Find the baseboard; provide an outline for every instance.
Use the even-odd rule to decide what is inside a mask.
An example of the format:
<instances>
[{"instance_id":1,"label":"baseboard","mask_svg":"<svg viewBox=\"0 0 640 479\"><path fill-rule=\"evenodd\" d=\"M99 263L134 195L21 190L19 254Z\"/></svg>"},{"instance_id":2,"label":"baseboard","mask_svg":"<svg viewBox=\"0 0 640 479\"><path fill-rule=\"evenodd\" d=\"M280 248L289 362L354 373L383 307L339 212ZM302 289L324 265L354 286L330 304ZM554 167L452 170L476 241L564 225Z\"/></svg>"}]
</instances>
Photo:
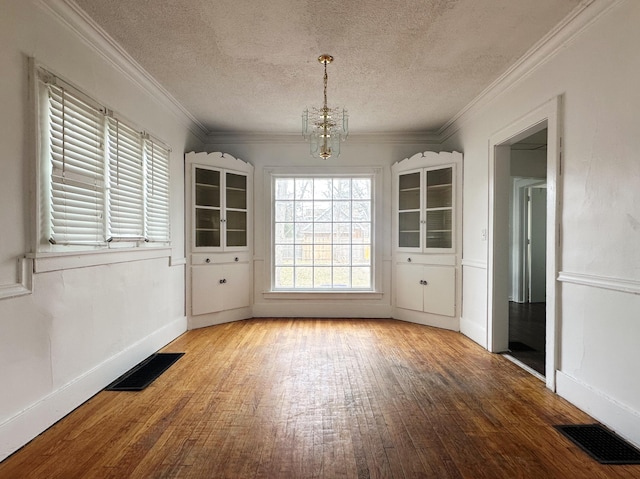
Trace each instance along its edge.
<instances>
[{"instance_id":1,"label":"baseboard","mask_svg":"<svg viewBox=\"0 0 640 479\"><path fill-rule=\"evenodd\" d=\"M556 392L561 396L569 401L624 438L640 448L640 413L618 402L579 380L558 370L556 377Z\"/></svg>"},{"instance_id":2,"label":"baseboard","mask_svg":"<svg viewBox=\"0 0 640 479\"><path fill-rule=\"evenodd\" d=\"M144 359L182 334L186 331L186 318L178 318L162 328L154 332L98 365L77 378L49 394L11 418L0 424L0 462L20 448L93 396L116 378Z\"/></svg>"},{"instance_id":3,"label":"baseboard","mask_svg":"<svg viewBox=\"0 0 640 479\"><path fill-rule=\"evenodd\" d=\"M464 318L460 318L460 332L481 346L486 349L487 347L487 332L485 328L478 324Z\"/></svg>"}]
</instances>

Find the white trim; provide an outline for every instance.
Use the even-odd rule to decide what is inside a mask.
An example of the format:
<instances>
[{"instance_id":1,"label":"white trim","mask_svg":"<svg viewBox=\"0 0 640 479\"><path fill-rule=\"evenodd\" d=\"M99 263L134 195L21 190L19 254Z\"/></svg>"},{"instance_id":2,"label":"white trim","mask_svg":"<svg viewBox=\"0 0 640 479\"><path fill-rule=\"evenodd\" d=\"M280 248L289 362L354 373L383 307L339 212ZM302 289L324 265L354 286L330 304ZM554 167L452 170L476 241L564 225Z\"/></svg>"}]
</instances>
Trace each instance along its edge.
<instances>
[{"instance_id":1,"label":"white trim","mask_svg":"<svg viewBox=\"0 0 640 479\"><path fill-rule=\"evenodd\" d=\"M187 263L187 259L188 258L184 257L179 258L171 256L169 259L169 265L170 267L177 266L186 265Z\"/></svg>"},{"instance_id":2,"label":"white trim","mask_svg":"<svg viewBox=\"0 0 640 479\"><path fill-rule=\"evenodd\" d=\"M487 332L485 328L481 325L476 322L468 320L461 316L460 321L460 332L481 346L485 348L487 347L486 341L487 337Z\"/></svg>"},{"instance_id":3,"label":"white trim","mask_svg":"<svg viewBox=\"0 0 640 479\"><path fill-rule=\"evenodd\" d=\"M34 273L39 273L70 269L80 268L111 264L171 257L171 248L167 247L147 247L149 248L93 250L81 252L77 251L65 253L60 252L52 253L39 253L28 256L33 259L34 267Z\"/></svg>"},{"instance_id":4,"label":"white trim","mask_svg":"<svg viewBox=\"0 0 640 479\"><path fill-rule=\"evenodd\" d=\"M474 260L466 259L462 258L461 265L464 267L469 267L481 269L487 269L487 262L483 260Z\"/></svg>"},{"instance_id":5,"label":"white trim","mask_svg":"<svg viewBox=\"0 0 640 479\"><path fill-rule=\"evenodd\" d=\"M301 134L296 134L275 132L271 133L267 132L255 132L251 133L235 132L209 132L206 137L205 144L209 145L248 144L295 144L306 145L307 143L304 139ZM351 133L346 142L352 144L400 144L405 145L408 143L412 144L435 145L439 147L441 143L439 134L433 132L427 131L417 133L409 132L385 133L381 132L365 133Z\"/></svg>"},{"instance_id":6,"label":"white trim","mask_svg":"<svg viewBox=\"0 0 640 479\"><path fill-rule=\"evenodd\" d=\"M561 271L558 276L558 281L563 282L597 288L611 290L624 293L635 294L640 294L640 281L607 277L603 276Z\"/></svg>"},{"instance_id":7,"label":"white trim","mask_svg":"<svg viewBox=\"0 0 640 479\"><path fill-rule=\"evenodd\" d=\"M559 235L561 223L561 190L562 182L560 165L562 129L561 125L562 97L558 96L549 100L532 111L513 121L489 138L489 197L487 293L487 347L490 352L501 352L507 349L508 337L508 309L503 299L507 298L509 288L505 287L504 281L508 276L508 259L503 256L504 244L508 244L508 238L503 238L505 229L499 226L507 220L508 212L503 196L512 186L508 181L509 167L507 161L511 145L546 127L548 140L547 151L547 234L546 297L548 306L546 312L546 384L549 389L555 390L555 373L558 362L559 326L559 284L556 279L560 266L560 252Z\"/></svg>"},{"instance_id":8,"label":"white trim","mask_svg":"<svg viewBox=\"0 0 640 479\"><path fill-rule=\"evenodd\" d=\"M49 1L39 0L38 4L54 16L58 21L66 26L86 44L99 54L115 68L139 86L149 93L166 107L197 137L204 143L208 129L197 119L129 54L103 29L72 0L55 0Z\"/></svg>"},{"instance_id":9,"label":"white trim","mask_svg":"<svg viewBox=\"0 0 640 479\"><path fill-rule=\"evenodd\" d=\"M383 298L384 293L375 291L346 291L342 292L328 291L304 291L266 291L262 293L263 299L290 300L301 300L305 301L322 300L331 300L335 301L344 300L353 300L357 299L366 300L379 300Z\"/></svg>"},{"instance_id":10,"label":"white trim","mask_svg":"<svg viewBox=\"0 0 640 479\"><path fill-rule=\"evenodd\" d=\"M617 4L626 0L583 0L575 9L532 47L500 76L438 130L439 141L444 142L458 131L466 121L470 119L500 95L520 82L540 66L548 61L561 51L564 47L598 19Z\"/></svg>"},{"instance_id":11,"label":"white trim","mask_svg":"<svg viewBox=\"0 0 640 479\"><path fill-rule=\"evenodd\" d=\"M557 393L564 398L581 409L630 442L640 448L640 414L629 407L619 402L580 380L562 371L557 371Z\"/></svg>"},{"instance_id":12,"label":"white trim","mask_svg":"<svg viewBox=\"0 0 640 479\"><path fill-rule=\"evenodd\" d=\"M0 285L0 300L12 298L30 294L33 292L33 261L29 258L18 258L17 282L13 284Z\"/></svg>"},{"instance_id":13,"label":"white trim","mask_svg":"<svg viewBox=\"0 0 640 479\"><path fill-rule=\"evenodd\" d=\"M186 331L186 317L181 317L155 331L66 384L47 395L14 416L9 418L0 424L0 462L4 459L94 395L116 378L141 361L179 336Z\"/></svg>"}]
</instances>

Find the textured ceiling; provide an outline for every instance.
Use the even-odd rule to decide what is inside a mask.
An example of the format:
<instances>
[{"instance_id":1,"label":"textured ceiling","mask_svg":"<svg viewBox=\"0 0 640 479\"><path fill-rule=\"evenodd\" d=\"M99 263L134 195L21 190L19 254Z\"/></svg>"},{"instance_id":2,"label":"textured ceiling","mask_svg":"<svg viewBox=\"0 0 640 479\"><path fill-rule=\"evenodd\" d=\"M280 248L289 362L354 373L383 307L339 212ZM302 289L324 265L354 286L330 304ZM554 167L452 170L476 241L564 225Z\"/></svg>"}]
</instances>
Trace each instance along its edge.
<instances>
[{"instance_id":1,"label":"textured ceiling","mask_svg":"<svg viewBox=\"0 0 640 479\"><path fill-rule=\"evenodd\" d=\"M388 133L437 131L584 0L271 0L267 2L252 0L76 0L77 4L85 11L211 132L259 133L264 132L299 133L301 111L308 106L321 106L323 66L316 61L319 54L328 53L336 58L329 68L328 104L349 109L351 133Z\"/></svg>"}]
</instances>

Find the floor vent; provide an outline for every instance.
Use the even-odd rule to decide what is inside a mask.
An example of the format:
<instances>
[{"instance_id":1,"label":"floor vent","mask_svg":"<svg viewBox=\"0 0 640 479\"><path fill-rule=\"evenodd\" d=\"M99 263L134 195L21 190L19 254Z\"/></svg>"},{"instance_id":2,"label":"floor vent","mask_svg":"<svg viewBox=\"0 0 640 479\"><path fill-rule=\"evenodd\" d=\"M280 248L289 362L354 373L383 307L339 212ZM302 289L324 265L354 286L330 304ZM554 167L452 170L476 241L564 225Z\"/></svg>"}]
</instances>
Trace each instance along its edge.
<instances>
[{"instance_id":1,"label":"floor vent","mask_svg":"<svg viewBox=\"0 0 640 479\"><path fill-rule=\"evenodd\" d=\"M557 425L555 428L597 461L603 464L640 464L640 451L620 437L602 426L598 424L589 424L585 425Z\"/></svg>"},{"instance_id":2,"label":"floor vent","mask_svg":"<svg viewBox=\"0 0 640 479\"><path fill-rule=\"evenodd\" d=\"M104 390L113 391L140 391L146 388L185 353L156 353L149 357L107 386Z\"/></svg>"}]
</instances>

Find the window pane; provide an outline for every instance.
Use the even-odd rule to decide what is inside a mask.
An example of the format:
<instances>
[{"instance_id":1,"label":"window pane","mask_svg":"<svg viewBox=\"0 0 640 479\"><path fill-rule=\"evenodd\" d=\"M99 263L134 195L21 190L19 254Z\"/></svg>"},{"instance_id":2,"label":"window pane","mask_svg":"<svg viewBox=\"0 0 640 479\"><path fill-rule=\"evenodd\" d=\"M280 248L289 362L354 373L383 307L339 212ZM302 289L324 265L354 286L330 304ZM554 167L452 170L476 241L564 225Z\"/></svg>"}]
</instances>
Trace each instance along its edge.
<instances>
[{"instance_id":1,"label":"window pane","mask_svg":"<svg viewBox=\"0 0 640 479\"><path fill-rule=\"evenodd\" d=\"M371 243L371 223L352 223L352 243Z\"/></svg>"},{"instance_id":2,"label":"window pane","mask_svg":"<svg viewBox=\"0 0 640 479\"><path fill-rule=\"evenodd\" d=\"M351 268L347 267L333 267L333 287L344 288L348 288L351 286L351 282L350 278Z\"/></svg>"},{"instance_id":3,"label":"window pane","mask_svg":"<svg viewBox=\"0 0 640 479\"><path fill-rule=\"evenodd\" d=\"M351 199L351 179L334 179L333 198L336 199Z\"/></svg>"},{"instance_id":4,"label":"window pane","mask_svg":"<svg viewBox=\"0 0 640 479\"><path fill-rule=\"evenodd\" d=\"M313 288L313 267L296 267L295 270L295 287L300 288Z\"/></svg>"},{"instance_id":5,"label":"window pane","mask_svg":"<svg viewBox=\"0 0 640 479\"><path fill-rule=\"evenodd\" d=\"M370 245L354 245L352 248L352 265L370 265Z\"/></svg>"},{"instance_id":6,"label":"window pane","mask_svg":"<svg viewBox=\"0 0 640 479\"><path fill-rule=\"evenodd\" d=\"M332 288L332 280L331 278L332 268L328 267L318 267L314 269L314 288Z\"/></svg>"},{"instance_id":7,"label":"window pane","mask_svg":"<svg viewBox=\"0 0 640 479\"><path fill-rule=\"evenodd\" d=\"M313 209L314 201L296 201L295 204L295 221L313 221Z\"/></svg>"},{"instance_id":8,"label":"window pane","mask_svg":"<svg viewBox=\"0 0 640 479\"><path fill-rule=\"evenodd\" d=\"M314 235L313 239L315 244L328 244L332 243L332 223L316 223L314 226Z\"/></svg>"},{"instance_id":9,"label":"window pane","mask_svg":"<svg viewBox=\"0 0 640 479\"><path fill-rule=\"evenodd\" d=\"M294 277L294 267L275 267L275 282L277 288L294 288L294 283L293 279Z\"/></svg>"},{"instance_id":10,"label":"window pane","mask_svg":"<svg viewBox=\"0 0 640 479\"><path fill-rule=\"evenodd\" d=\"M367 289L371 288L371 267L353 267L352 270L352 288L360 288Z\"/></svg>"},{"instance_id":11,"label":"window pane","mask_svg":"<svg viewBox=\"0 0 640 479\"><path fill-rule=\"evenodd\" d=\"M290 178L279 178L275 180L275 199L277 200L294 199L294 180Z\"/></svg>"},{"instance_id":12,"label":"window pane","mask_svg":"<svg viewBox=\"0 0 640 479\"><path fill-rule=\"evenodd\" d=\"M293 233L294 231L294 223L277 223L275 226L275 244L289 243L293 243L294 237Z\"/></svg>"},{"instance_id":13,"label":"window pane","mask_svg":"<svg viewBox=\"0 0 640 479\"><path fill-rule=\"evenodd\" d=\"M280 222L288 222L293 221L294 217L294 201L278 201L275 205L275 221Z\"/></svg>"},{"instance_id":14,"label":"window pane","mask_svg":"<svg viewBox=\"0 0 640 479\"><path fill-rule=\"evenodd\" d=\"M294 265L294 245L276 245L275 250L275 264L279 266L288 265Z\"/></svg>"},{"instance_id":15,"label":"window pane","mask_svg":"<svg viewBox=\"0 0 640 479\"><path fill-rule=\"evenodd\" d=\"M356 178L352 180L352 199L371 199L371 180L369 179Z\"/></svg>"},{"instance_id":16,"label":"window pane","mask_svg":"<svg viewBox=\"0 0 640 479\"><path fill-rule=\"evenodd\" d=\"M333 264L336 265L342 266L346 265L350 265L351 256L350 255L350 245L334 245L333 250Z\"/></svg>"},{"instance_id":17,"label":"window pane","mask_svg":"<svg viewBox=\"0 0 640 479\"><path fill-rule=\"evenodd\" d=\"M346 221L351 221L351 201L337 201L333 203L333 221L337 222Z\"/></svg>"},{"instance_id":18,"label":"window pane","mask_svg":"<svg viewBox=\"0 0 640 479\"><path fill-rule=\"evenodd\" d=\"M351 223L333 223L333 243L351 243L351 227L352 227Z\"/></svg>"},{"instance_id":19,"label":"window pane","mask_svg":"<svg viewBox=\"0 0 640 479\"><path fill-rule=\"evenodd\" d=\"M313 199L313 179L306 178L295 178L295 199L299 200L308 199Z\"/></svg>"},{"instance_id":20,"label":"window pane","mask_svg":"<svg viewBox=\"0 0 640 479\"><path fill-rule=\"evenodd\" d=\"M332 222L332 205L331 201L314 201L314 213L313 220L316 222Z\"/></svg>"},{"instance_id":21,"label":"window pane","mask_svg":"<svg viewBox=\"0 0 640 479\"><path fill-rule=\"evenodd\" d=\"M305 245L295 245L295 262L296 266L309 266L313 265L313 244L307 244Z\"/></svg>"},{"instance_id":22,"label":"window pane","mask_svg":"<svg viewBox=\"0 0 640 479\"><path fill-rule=\"evenodd\" d=\"M360 201L354 201L352 205L352 217L353 221L370 221L371 215L371 203L367 201L368 202Z\"/></svg>"},{"instance_id":23,"label":"window pane","mask_svg":"<svg viewBox=\"0 0 640 479\"><path fill-rule=\"evenodd\" d=\"M295 223L295 243L300 244L313 244L313 223Z\"/></svg>"},{"instance_id":24,"label":"window pane","mask_svg":"<svg viewBox=\"0 0 640 479\"><path fill-rule=\"evenodd\" d=\"M314 253L314 265L332 265L332 245L324 244L316 244L313 249Z\"/></svg>"},{"instance_id":25,"label":"window pane","mask_svg":"<svg viewBox=\"0 0 640 479\"><path fill-rule=\"evenodd\" d=\"M315 178L314 181L314 192L313 197L317 200L330 200L332 197L332 180L327 178Z\"/></svg>"}]
</instances>

